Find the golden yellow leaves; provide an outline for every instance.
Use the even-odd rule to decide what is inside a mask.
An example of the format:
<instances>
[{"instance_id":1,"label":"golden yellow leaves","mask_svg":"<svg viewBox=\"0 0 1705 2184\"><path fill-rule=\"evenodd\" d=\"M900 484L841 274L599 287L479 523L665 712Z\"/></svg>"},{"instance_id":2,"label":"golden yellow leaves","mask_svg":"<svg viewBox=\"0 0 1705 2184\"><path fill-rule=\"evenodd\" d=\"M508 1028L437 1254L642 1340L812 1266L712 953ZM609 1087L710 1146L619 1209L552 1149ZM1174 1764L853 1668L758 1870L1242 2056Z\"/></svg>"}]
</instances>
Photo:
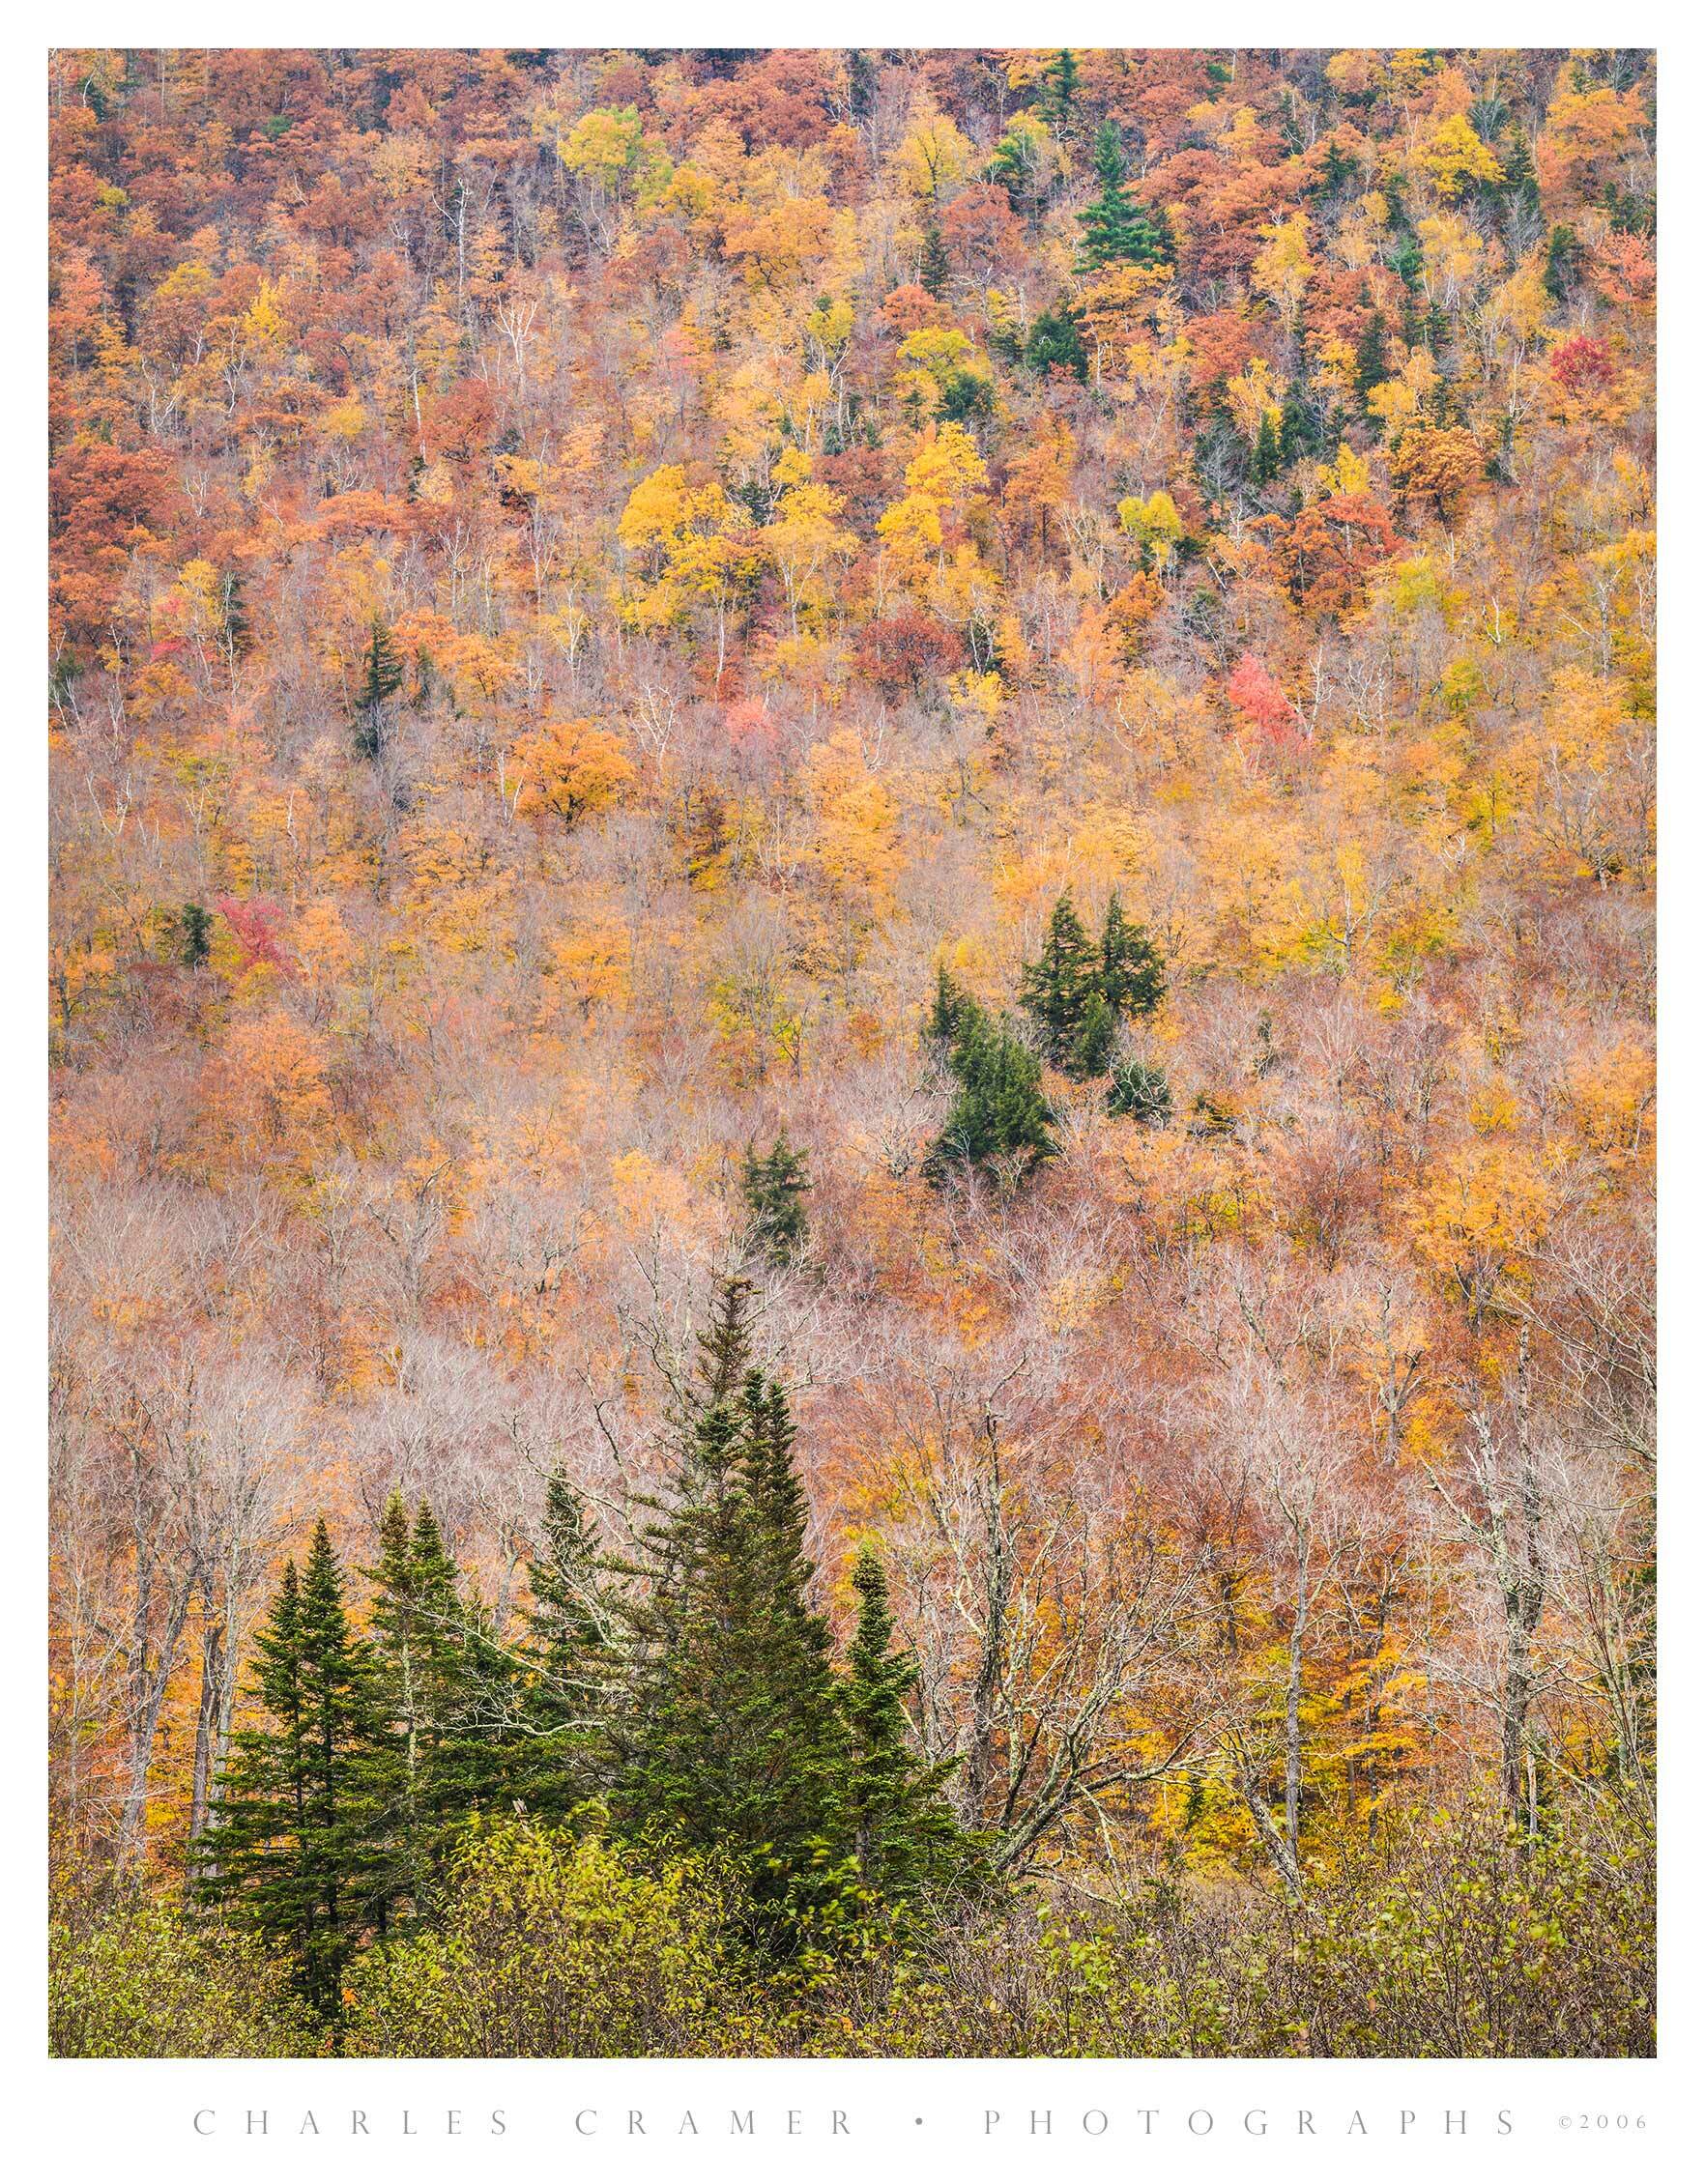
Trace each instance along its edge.
<instances>
[{"instance_id":1,"label":"golden yellow leaves","mask_svg":"<svg viewBox=\"0 0 1705 2184\"><path fill-rule=\"evenodd\" d=\"M1554 1211L1554 1190L1535 1155L1523 1145L1502 1138L1474 1140L1458 1147L1451 1162L1434 1171L1413 1195L1408 1212L1416 1255L1457 1295L1477 1330L1488 1309L1510 1303L1526 1283L1534 1256L1546 1235Z\"/></svg>"},{"instance_id":2,"label":"golden yellow leaves","mask_svg":"<svg viewBox=\"0 0 1705 2184\"><path fill-rule=\"evenodd\" d=\"M1285 385L1264 357L1255 357L1241 373L1226 382L1226 401L1236 428L1253 448L1257 443L1264 420L1277 427L1281 419Z\"/></svg>"},{"instance_id":3,"label":"golden yellow leaves","mask_svg":"<svg viewBox=\"0 0 1705 2184\"><path fill-rule=\"evenodd\" d=\"M1346 443L1341 443L1334 461L1329 465L1318 466L1315 473L1320 492L1327 496L1358 497L1371 491L1372 480L1371 466L1367 457L1359 453Z\"/></svg>"},{"instance_id":4,"label":"golden yellow leaves","mask_svg":"<svg viewBox=\"0 0 1705 2184\"><path fill-rule=\"evenodd\" d=\"M466 819L445 813L440 805L429 804L402 830L397 848L406 876L402 897L412 916L449 958L481 956L506 943L506 912L512 890L511 874L493 859L483 829Z\"/></svg>"},{"instance_id":5,"label":"golden yellow leaves","mask_svg":"<svg viewBox=\"0 0 1705 2184\"><path fill-rule=\"evenodd\" d=\"M1420 416L1423 406L1436 386L1439 374L1429 350L1419 345L1409 353L1398 376L1374 386L1368 397L1369 411L1382 421L1393 440Z\"/></svg>"},{"instance_id":6,"label":"golden yellow leaves","mask_svg":"<svg viewBox=\"0 0 1705 2184\"><path fill-rule=\"evenodd\" d=\"M1157 571L1165 568L1183 533L1183 523L1171 497L1163 487L1145 499L1128 497L1119 502L1116 512L1121 531L1136 541L1149 565Z\"/></svg>"},{"instance_id":7,"label":"golden yellow leaves","mask_svg":"<svg viewBox=\"0 0 1705 2184\"><path fill-rule=\"evenodd\" d=\"M879 518L878 536L893 573L903 582L921 591L940 564L943 540L942 516L961 510L969 495L987 482L987 469L973 440L962 425L951 422L930 430L906 471L907 494Z\"/></svg>"},{"instance_id":8,"label":"golden yellow leaves","mask_svg":"<svg viewBox=\"0 0 1705 2184\"><path fill-rule=\"evenodd\" d=\"M892 161L896 178L914 199L930 204L939 202L943 193L970 174L977 158L975 147L951 119L926 95L915 102L907 133Z\"/></svg>"},{"instance_id":9,"label":"golden yellow leaves","mask_svg":"<svg viewBox=\"0 0 1705 2184\"><path fill-rule=\"evenodd\" d=\"M1567 1084L1575 1125L1587 1147L1616 1166L1653 1151L1652 1115L1656 1098L1655 1055L1647 1042L1625 1038L1598 1050L1581 1054L1571 1066Z\"/></svg>"},{"instance_id":10,"label":"golden yellow leaves","mask_svg":"<svg viewBox=\"0 0 1705 2184\"><path fill-rule=\"evenodd\" d=\"M813 856L829 886L868 915L886 907L902 865L898 805L889 785L868 766L856 732L841 731L810 753L803 771L803 786L816 819Z\"/></svg>"},{"instance_id":11,"label":"golden yellow leaves","mask_svg":"<svg viewBox=\"0 0 1705 2184\"><path fill-rule=\"evenodd\" d=\"M1417 163L1431 177L1442 199L1455 200L1469 185L1501 182L1504 172L1492 151L1482 141L1465 116L1455 113L1442 121L1416 156Z\"/></svg>"},{"instance_id":12,"label":"golden yellow leaves","mask_svg":"<svg viewBox=\"0 0 1705 2184\"><path fill-rule=\"evenodd\" d=\"M565 832L613 804L639 777L620 738L587 719L549 722L518 741L508 762L519 814L526 817L547 817L560 820Z\"/></svg>"},{"instance_id":13,"label":"golden yellow leaves","mask_svg":"<svg viewBox=\"0 0 1705 2184\"><path fill-rule=\"evenodd\" d=\"M332 1117L327 1052L319 1036L279 1006L263 1015L235 1021L203 1075L200 1134L217 1159L284 1165L305 1174L322 1153Z\"/></svg>"},{"instance_id":14,"label":"golden yellow leaves","mask_svg":"<svg viewBox=\"0 0 1705 2184\"><path fill-rule=\"evenodd\" d=\"M1422 218L1416 230L1422 246L1424 270L1430 293L1445 309L1455 311L1478 284L1486 248L1483 239L1463 215L1452 212Z\"/></svg>"},{"instance_id":15,"label":"golden yellow leaves","mask_svg":"<svg viewBox=\"0 0 1705 2184\"><path fill-rule=\"evenodd\" d=\"M1557 189L1579 180L1582 170L1591 170L1622 154L1648 122L1643 102L1636 91L1616 92L1605 86L1581 93L1568 87L1573 72L1567 66L1559 74L1559 87L1535 148L1535 164L1542 189Z\"/></svg>"},{"instance_id":16,"label":"golden yellow leaves","mask_svg":"<svg viewBox=\"0 0 1705 2184\"><path fill-rule=\"evenodd\" d=\"M673 1170L656 1163L641 1149L633 1149L617 1157L610 1165L611 1187L618 1214L631 1235L644 1235L665 1227L680 1227L687 1222L693 1203L686 1182Z\"/></svg>"},{"instance_id":17,"label":"golden yellow leaves","mask_svg":"<svg viewBox=\"0 0 1705 2184\"><path fill-rule=\"evenodd\" d=\"M795 450L790 450L776 474L787 489L779 496L774 518L759 535L782 579L789 608L791 635L800 635L801 616L824 604L822 578L831 563L848 560L859 550L856 536L838 523L846 505L842 497L824 485L810 481L808 461Z\"/></svg>"},{"instance_id":18,"label":"golden yellow leaves","mask_svg":"<svg viewBox=\"0 0 1705 2184\"><path fill-rule=\"evenodd\" d=\"M924 327L913 330L899 346L898 360L912 367L897 384L898 394L933 417L945 402L950 386L968 381L978 381L992 390L993 379L988 360L978 356L969 337L957 328Z\"/></svg>"},{"instance_id":19,"label":"golden yellow leaves","mask_svg":"<svg viewBox=\"0 0 1705 2184\"><path fill-rule=\"evenodd\" d=\"M630 990L632 946L628 928L614 917L590 909L551 942L547 970L559 995L586 1018L600 1008L620 1007L626 999Z\"/></svg>"},{"instance_id":20,"label":"golden yellow leaves","mask_svg":"<svg viewBox=\"0 0 1705 2184\"><path fill-rule=\"evenodd\" d=\"M837 210L823 196L784 196L772 206L731 214L727 223L725 248L729 259L743 263L751 284L785 290L796 287L806 279L834 282L845 272L854 245L855 230L850 214Z\"/></svg>"},{"instance_id":21,"label":"golden yellow leaves","mask_svg":"<svg viewBox=\"0 0 1705 2184\"><path fill-rule=\"evenodd\" d=\"M1252 275L1254 286L1271 299L1287 324L1295 323L1313 269L1309 246L1308 216L1300 212L1280 222L1264 225L1259 231L1264 241L1254 261Z\"/></svg>"},{"instance_id":22,"label":"golden yellow leaves","mask_svg":"<svg viewBox=\"0 0 1705 2184\"><path fill-rule=\"evenodd\" d=\"M956 717L976 725L986 732L991 731L999 717L1005 695L1000 676L995 673L982 673L968 669L948 676L945 687L948 703Z\"/></svg>"},{"instance_id":23,"label":"golden yellow leaves","mask_svg":"<svg viewBox=\"0 0 1705 2184\"><path fill-rule=\"evenodd\" d=\"M1406 500L1429 503L1442 519L1451 519L1468 497L1485 485L1485 455L1472 434L1459 426L1436 428L1410 424L1390 454L1390 468L1394 482Z\"/></svg>"},{"instance_id":24,"label":"golden yellow leaves","mask_svg":"<svg viewBox=\"0 0 1705 2184\"><path fill-rule=\"evenodd\" d=\"M634 106L620 109L594 108L584 114L558 147L559 157L570 172L583 177L604 193L614 196L628 187L643 186L652 194L666 187L672 168L659 143L646 134Z\"/></svg>"},{"instance_id":25,"label":"golden yellow leaves","mask_svg":"<svg viewBox=\"0 0 1705 2184\"><path fill-rule=\"evenodd\" d=\"M951 421L929 435L921 444L906 471L908 492L929 498L941 506L960 504L968 493L988 483L987 468L970 434L961 425Z\"/></svg>"},{"instance_id":26,"label":"golden yellow leaves","mask_svg":"<svg viewBox=\"0 0 1705 2184\"><path fill-rule=\"evenodd\" d=\"M280 293L276 283L263 278L254 302L244 315L242 322L243 333L253 351L260 356L280 357L288 337L288 328L280 303Z\"/></svg>"}]
</instances>

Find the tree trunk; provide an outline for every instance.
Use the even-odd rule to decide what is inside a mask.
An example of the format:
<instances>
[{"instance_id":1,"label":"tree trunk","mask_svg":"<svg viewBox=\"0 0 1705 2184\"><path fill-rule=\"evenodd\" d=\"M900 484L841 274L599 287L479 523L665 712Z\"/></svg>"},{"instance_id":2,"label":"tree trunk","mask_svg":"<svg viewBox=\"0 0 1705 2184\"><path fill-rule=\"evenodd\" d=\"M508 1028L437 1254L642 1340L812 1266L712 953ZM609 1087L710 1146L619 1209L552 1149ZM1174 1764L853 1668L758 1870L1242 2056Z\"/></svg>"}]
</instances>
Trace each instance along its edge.
<instances>
[{"instance_id":1,"label":"tree trunk","mask_svg":"<svg viewBox=\"0 0 1705 2184\"><path fill-rule=\"evenodd\" d=\"M1296 1584L1295 1606L1288 1645L1286 1690L1286 1840L1293 1871L1299 1869L1299 1824L1302 1767L1302 1742L1300 1713L1304 1639L1309 1611L1307 1535L1299 1528L1296 1537Z\"/></svg>"}]
</instances>

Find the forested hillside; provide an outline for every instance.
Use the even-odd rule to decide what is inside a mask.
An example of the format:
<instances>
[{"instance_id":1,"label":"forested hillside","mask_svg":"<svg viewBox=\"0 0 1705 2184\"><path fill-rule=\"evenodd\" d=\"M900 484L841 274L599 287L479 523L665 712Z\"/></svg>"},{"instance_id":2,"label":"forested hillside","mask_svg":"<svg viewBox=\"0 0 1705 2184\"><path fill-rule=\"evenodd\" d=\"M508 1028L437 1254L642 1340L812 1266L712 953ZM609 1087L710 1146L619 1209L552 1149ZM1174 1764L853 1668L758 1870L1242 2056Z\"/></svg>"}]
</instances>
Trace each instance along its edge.
<instances>
[{"instance_id":1,"label":"forested hillside","mask_svg":"<svg viewBox=\"0 0 1705 2184\"><path fill-rule=\"evenodd\" d=\"M61 52L50 62L51 1722L56 2045L76 2052L1636 2052L1652 2043L1655 70L1641 52Z\"/></svg>"}]
</instances>

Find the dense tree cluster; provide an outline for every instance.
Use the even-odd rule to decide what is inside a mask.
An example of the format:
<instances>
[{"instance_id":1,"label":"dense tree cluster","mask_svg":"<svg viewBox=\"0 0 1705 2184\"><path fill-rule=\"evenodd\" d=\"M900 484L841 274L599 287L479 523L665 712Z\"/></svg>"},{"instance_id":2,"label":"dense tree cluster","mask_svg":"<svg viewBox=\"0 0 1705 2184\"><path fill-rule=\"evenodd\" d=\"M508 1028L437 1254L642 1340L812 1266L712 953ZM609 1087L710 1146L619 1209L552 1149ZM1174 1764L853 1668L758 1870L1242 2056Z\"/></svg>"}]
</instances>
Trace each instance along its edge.
<instances>
[{"instance_id":1,"label":"dense tree cluster","mask_svg":"<svg viewBox=\"0 0 1705 2184\"><path fill-rule=\"evenodd\" d=\"M221 1916L244 1967L257 1918L292 1967L269 2041L337 1994L351 2043L594 2040L576 1997L616 1954L582 1914L603 1886L646 1943L611 2023L682 2045L728 1963L800 1962L840 1920L872 1984L833 2005L874 2044L1064 2037L1037 1996L1103 1900L1120 2009L1195 2043L1378 2046L1307 1968L1311 1932L1396 2041L1546 2046L1636 2045L1650 2033L1643 1873L1654 1811L1653 1180L1655 67L1631 50L98 50L58 52L50 72L51 1709L55 1858L106 1908L65 1910L67 2040L111 2041L157 1959L167 2043L244 2037L238 1970L193 1985ZM1357 1893L1442 1933L1473 1903L1521 1936L1490 2027L1408 2004L1335 1919ZM914 1965L859 1904L939 1902L938 1852L966 1837L985 1871ZM694 1334L732 1240L751 1285L747 1354L698 1375ZM1235 1901L1249 2014L1168 1985ZM1623 1929L1594 1925L1592 2000L1538 1940L1601 1885ZM562 1933L512 1955L506 1890L556 1907ZM769 1998L728 2038L811 2045L814 2032ZM1008 1946L1028 1968L996 1996L982 1952Z\"/></svg>"},{"instance_id":2,"label":"dense tree cluster","mask_svg":"<svg viewBox=\"0 0 1705 2184\"><path fill-rule=\"evenodd\" d=\"M858 1610L844 1672L836 1668L828 1624L815 1610L788 1398L750 1360L748 1282L725 1278L679 1431L678 1469L626 1561L601 1554L584 1502L560 1472L547 1482L543 1554L531 1565L526 1633L505 1648L448 1555L427 1501L412 1521L396 1493L383 1512L365 1635L351 1626L343 1575L324 1523L317 1525L303 1573L289 1561L255 1648L254 1719L238 1733L198 1852L198 1892L290 1954L303 1997L324 2018L336 2014L354 1954L431 1923L454 1885L457 1844L472 1820L519 1811L546 1824L617 1827L636 1841L719 1856L741 1890L741 1916L766 1954L794 1955L902 1912L914 1897L971 1888L980 1857L940 1793L951 1763L924 1764L906 1710L916 1670L895 1640L885 1572L867 1543L852 1569Z\"/></svg>"}]
</instances>

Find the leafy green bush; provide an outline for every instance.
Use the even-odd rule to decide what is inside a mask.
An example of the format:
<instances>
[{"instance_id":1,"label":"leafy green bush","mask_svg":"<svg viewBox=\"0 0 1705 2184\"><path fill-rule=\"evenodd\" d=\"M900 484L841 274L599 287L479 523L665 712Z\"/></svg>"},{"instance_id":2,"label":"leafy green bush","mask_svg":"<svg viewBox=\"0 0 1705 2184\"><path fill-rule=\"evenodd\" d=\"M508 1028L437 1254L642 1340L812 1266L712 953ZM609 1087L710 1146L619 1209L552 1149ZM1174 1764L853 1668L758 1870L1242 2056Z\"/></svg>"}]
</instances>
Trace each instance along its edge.
<instances>
[{"instance_id":1,"label":"leafy green bush","mask_svg":"<svg viewBox=\"0 0 1705 2184\"><path fill-rule=\"evenodd\" d=\"M373 1951L352 1969L346 2020L346 2053L408 2056L616 2056L729 2053L728 2002L733 1971L719 1938L727 1908L715 1874L704 1863L677 1858L654 1863L595 1834L576 1837L511 1821L471 1830L455 1865L440 1928Z\"/></svg>"},{"instance_id":2,"label":"leafy green bush","mask_svg":"<svg viewBox=\"0 0 1705 2184\"><path fill-rule=\"evenodd\" d=\"M942 1933L931 1950L860 1970L822 2003L820 2052L912 2055L1165 2056L1169 2055L1500 2056L1647 2055L1655 2052L1654 1875L1650 1843L1604 1826L1582 1841L1520 1846L1498 1816L1474 1813L1438 1819L1331 1876L1315 1876L1301 1903L1252 1886L1162 1882L1120 1910L1037 1895L1009 1900L997 1916Z\"/></svg>"},{"instance_id":3,"label":"leafy green bush","mask_svg":"<svg viewBox=\"0 0 1705 2184\"><path fill-rule=\"evenodd\" d=\"M85 1897L55 1902L49 1926L48 2035L51 2055L81 2057L271 2057L316 2053L325 2036L291 1991L287 1969L247 1938L187 1919L177 1908L126 1892L102 1906Z\"/></svg>"}]
</instances>

